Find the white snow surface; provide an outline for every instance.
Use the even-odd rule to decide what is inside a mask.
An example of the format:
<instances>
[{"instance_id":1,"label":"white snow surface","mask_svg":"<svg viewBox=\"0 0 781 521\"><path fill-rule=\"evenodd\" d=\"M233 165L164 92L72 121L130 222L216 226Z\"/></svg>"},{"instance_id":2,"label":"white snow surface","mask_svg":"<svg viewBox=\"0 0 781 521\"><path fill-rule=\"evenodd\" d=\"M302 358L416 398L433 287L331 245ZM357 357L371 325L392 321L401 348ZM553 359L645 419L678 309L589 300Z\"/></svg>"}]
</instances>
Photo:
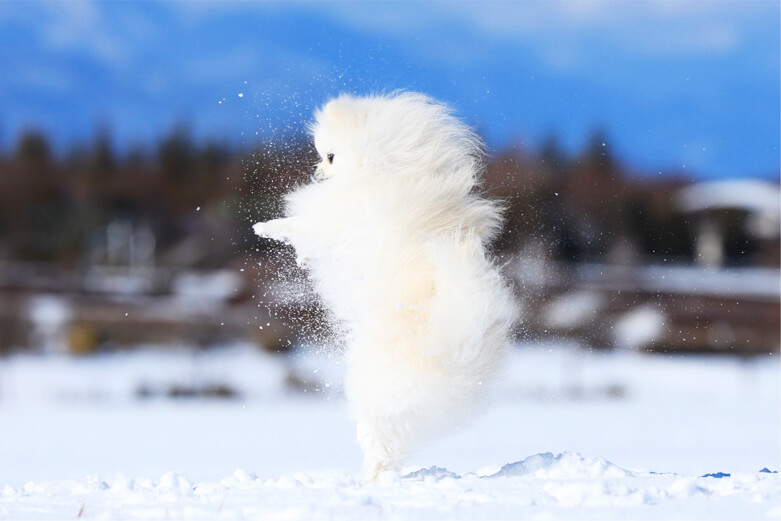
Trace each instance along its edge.
<instances>
[{"instance_id":1,"label":"white snow surface","mask_svg":"<svg viewBox=\"0 0 781 521\"><path fill-rule=\"evenodd\" d=\"M781 402L777 356L746 360L706 357L652 356L629 352L591 353L569 345L520 346L513 352L483 414L472 423L413 454L401 476L385 473L377 484L361 478L359 449L340 394L341 369L339 356L313 352L286 358L267 355L244 345L196 354L189 350L144 349L136 352L78 358L55 355L0 358L0 519L498 519L781 519L781 474L759 470L779 471ZM241 393L237 399L227 401L135 397L138 386L197 385L210 383L227 384ZM309 392L292 391L284 384L291 373L312 383Z\"/></svg>"}]
</instances>

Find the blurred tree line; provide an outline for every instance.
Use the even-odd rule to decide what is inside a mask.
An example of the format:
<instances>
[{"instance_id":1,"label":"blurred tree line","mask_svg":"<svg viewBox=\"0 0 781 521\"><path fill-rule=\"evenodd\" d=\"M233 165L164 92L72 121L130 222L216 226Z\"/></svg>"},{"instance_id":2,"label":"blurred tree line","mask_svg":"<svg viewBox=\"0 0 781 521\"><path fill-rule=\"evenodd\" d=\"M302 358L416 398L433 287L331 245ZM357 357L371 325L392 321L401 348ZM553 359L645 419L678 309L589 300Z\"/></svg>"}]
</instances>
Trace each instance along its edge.
<instances>
[{"instance_id":1,"label":"blurred tree line","mask_svg":"<svg viewBox=\"0 0 781 521\"><path fill-rule=\"evenodd\" d=\"M195 143L185 127L177 127L153 149L138 148L121 155L113 149L110 133L100 131L92 143L75 147L61 156L55 156L45 134L31 131L20 137L14 151L0 155L0 260L51 262L73 267L86 263L112 263L110 241L112 227L143 231L153 238L154 263L176 266L211 267L225 266L238 251L245 250L251 224L278 211L282 183L297 177L296 161L281 157L281 151L268 146L252 151L240 150L218 142ZM129 241L136 236L128 232Z\"/></svg>"},{"instance_id":2,"label":"blurred tree line","mask_svg":"<svg viewBox=\"0 0 781 521\"><path fill-rule=\"evenodd\" d=\"M590 261L627 263L657 259L691 261L694 239L691 223L675 204L674 193L687 183L675 175L655 179L629 172L613 155L603 132L596 131L581 152L571 157L562 150L555 137L549 137L536 154L515 148L501 151L488 162L486 173L486 189L507 202L507 224L496 248L504 252L533 247L547 258L568 262Z\"/></svg>"},{"instance_id":3,"label":"blurred tree line","mask_svg":"<svg viewBox=\"0 0 781 521\"><path fill-rule=\"evenodd\" d=\"M91 143L73 148L65 154L55 155L46 136L33 131L21 136L14 149L0 154L0 260L42 261L72 266L118 262L111 254L110 227L123 226L143 231L154 240L152 262L163 265L205 267L225 266L238 254L270 246L252 237L250 224L279 214L281 197L294 183L308 179L316 159L310 143L299 137L282 146L267 142L252 149L242 149L215 142L195 143L185 127L176 127L154 148L137 148L121 154L114 149L109 131L99 131ZM485 191L507 202L507 226L495 246L496 252L509 253L530 249L535 255L568 262L589 261L622 262L658 259L691 260L694 232L686 217L675 207L672 194L685 183L673 177L650 181L645 176L631 175L613 155L604 135L596 131L585 149L569 157L552 137L537 152L511 147L493 154L486 168Z\"/></svg>"}]
</instances>

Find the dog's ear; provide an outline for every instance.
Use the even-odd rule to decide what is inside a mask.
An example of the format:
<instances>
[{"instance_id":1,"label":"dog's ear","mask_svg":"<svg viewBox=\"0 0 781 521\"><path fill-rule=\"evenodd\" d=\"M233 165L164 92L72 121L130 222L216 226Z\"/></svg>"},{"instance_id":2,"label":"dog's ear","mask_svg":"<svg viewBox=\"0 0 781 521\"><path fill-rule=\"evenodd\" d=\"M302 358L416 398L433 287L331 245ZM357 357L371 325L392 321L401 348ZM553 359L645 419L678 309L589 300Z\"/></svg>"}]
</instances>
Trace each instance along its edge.
<instances>
[{"instance_id":1,"label":"dog's ear","mask_svg":"<svg viewBox=\"0 0 781 521\"><path fill-rule=\"evenodd\" d=\"M343 117L344 111L341 105L340 100L333 100L324 106L323 113L327 119L335 123L340 124L343 122Z\"/></svg>"},{"instance_id":2,"label":"dog's ear","mask_svg":"<svg viewBox=\"0 0 781 521\"><path fill-rule=\"evenodd\" d=\"M343 126L347 125L352 126L356 126L365 122L368 116L367 111L361 104L357 103L353 100L348 98L337 98L326 105L323 110L324 114L329 120L338 125Z\"/></svg>"}]
</instances>

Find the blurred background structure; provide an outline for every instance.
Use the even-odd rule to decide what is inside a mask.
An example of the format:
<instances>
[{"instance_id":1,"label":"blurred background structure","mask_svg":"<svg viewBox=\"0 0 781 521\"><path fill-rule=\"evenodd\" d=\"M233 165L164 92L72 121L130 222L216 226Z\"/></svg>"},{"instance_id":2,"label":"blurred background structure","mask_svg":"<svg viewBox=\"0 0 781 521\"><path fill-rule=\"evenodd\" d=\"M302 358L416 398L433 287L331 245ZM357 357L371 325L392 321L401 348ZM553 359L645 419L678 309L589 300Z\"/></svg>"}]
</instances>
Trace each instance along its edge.
<instances>
[{"instance_id":1,"label":"blurred background structure","mask_svg":"<svg viewBox=\"0 0 781 521\"><path fill-rule=\"evenodd\" d=\"M316 158L303 132L314 108L339 91L362 93L403 88L423 91L450 104L485 137L489 151L485 190L508 203L507 225L494 250L515 285L523 319L516 332L521 343L568 339L587 348L761 356L779 352L781 281L779 277L779 6L777 2L683 2L648 0L631 4L611 1L428 4L334 4L14 2L0 4L0 276L0 356L18 352L65 352L78 355L148 346L186 345L200 350L246 340L270 352L282 353L323 337L322 315L288 249L252 236L251 224L279 214L281 195L294 183L307 179Z\"/></svg>"}]
</instances>

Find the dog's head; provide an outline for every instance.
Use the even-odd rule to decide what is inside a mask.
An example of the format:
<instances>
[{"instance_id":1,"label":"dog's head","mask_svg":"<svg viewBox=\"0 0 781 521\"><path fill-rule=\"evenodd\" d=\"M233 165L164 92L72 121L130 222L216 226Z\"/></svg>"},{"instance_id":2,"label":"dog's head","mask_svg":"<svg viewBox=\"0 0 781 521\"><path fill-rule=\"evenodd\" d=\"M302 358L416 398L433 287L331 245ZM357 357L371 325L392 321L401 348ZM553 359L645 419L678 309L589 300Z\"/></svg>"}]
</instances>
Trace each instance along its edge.
<instances>
[{"instance_id":1,"label":"dog's head","mask_svg":"<svg viewBox=\"0 0 781 521\"><path fill-rule=\"evenodd\" d=\"M366 155L362 153L359 143L366 132L366 125L369 109L364 99L343 95L330 101L315 114L315 121L311 128L315 147L321 159L316 168L316 178L323 179L339 176L350 175L359 171L366 165Z\"/></svg>"},{"instance_id":2,"label":"dog's head","mask_svg":"<svg viewBox=\"0 0 781 521\"><path fill-rule=\"evenodd\" d=\"M450 108L422 94L406 92L362 97L342 95L330 101L315 113L315 120L310 129L321 160L316 169L316 178L323 179L334 177L360 175L428 175L447 174L461 171L473 177L479 169L482 156L481 142L470 128L453 116Z\"/></svg>"}]
</instances>

